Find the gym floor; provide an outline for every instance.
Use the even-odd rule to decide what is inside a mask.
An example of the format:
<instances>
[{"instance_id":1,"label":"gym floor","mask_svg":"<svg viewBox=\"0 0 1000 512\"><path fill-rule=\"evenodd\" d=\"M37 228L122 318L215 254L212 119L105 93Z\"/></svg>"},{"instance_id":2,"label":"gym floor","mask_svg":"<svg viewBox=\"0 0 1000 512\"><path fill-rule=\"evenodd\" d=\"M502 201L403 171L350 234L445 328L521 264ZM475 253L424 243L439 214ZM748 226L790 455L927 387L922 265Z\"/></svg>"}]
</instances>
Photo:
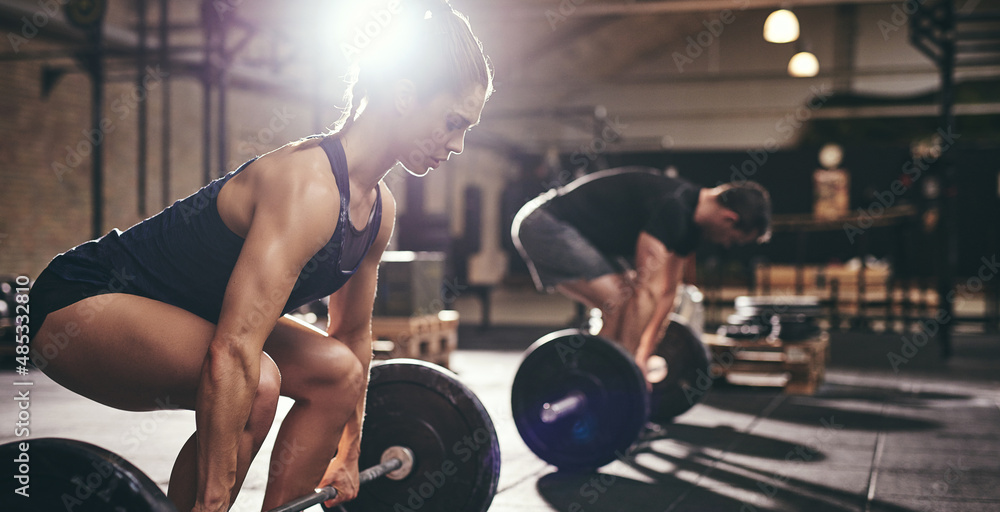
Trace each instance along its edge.
<instances>
[{"instance_id":1,"label":"gym floor","mask_svg":"<svg viewBox=\"0 0 1000 512\"><path fill-rule=\"evenodd\" d=\"M562 474L536 457L522 442L514 426L509 405L509 389L523 349L541 334L566 324L543 325L540 319L569 319L573 306L535 294L498 293L494 298L494 327L485 331L468 322L460 329L460 349L451 356L451 367L484 403L496 425L503 457L499 488L491 512L734 511L1000 511L1000 372L1000 347L995 336L964 334L956 337L952 361L942 363L933 344L927 344L894 373L886 354L900 351L900 336L850 333L834 334L826 381L814 396L795 396L764 388L715 387L699 405L659 432L651 432L629 458L616 461L593 474ZM174 455L193 430L193 413L173 411L131 413L110 409L73 394L34 371L31 406L31 437L70 437L103 446L127 458L165 489ZM259 511L273 433L233 509L242 512ZM13 429L4 429L0 442L14 441ZM459 311L471 311L476 305L459 303ZM9 383L14 375L4 369L4 380ZM279 417L289 405L282 401Z\"/></svg>"}]
</instances>

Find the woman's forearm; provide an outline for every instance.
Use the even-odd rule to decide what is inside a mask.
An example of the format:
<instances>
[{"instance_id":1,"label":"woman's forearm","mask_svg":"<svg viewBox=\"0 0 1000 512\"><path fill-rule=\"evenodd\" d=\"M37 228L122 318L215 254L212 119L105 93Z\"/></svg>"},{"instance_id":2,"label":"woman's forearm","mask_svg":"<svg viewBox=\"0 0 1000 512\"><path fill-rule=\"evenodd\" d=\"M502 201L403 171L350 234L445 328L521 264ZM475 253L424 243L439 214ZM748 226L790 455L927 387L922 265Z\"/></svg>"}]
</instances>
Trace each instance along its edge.
<instances>
[{"instance_id":1,"label":"woman's forearm","mask_svg":"<svg viewBox=\"0 0 1000 512\"><path fill-rule=\"evenodd\" d=\"M259 376L259 358L251 358L226 348L218 348L214 345L208 352L203 368L196 399L197 451L197 494L195 510L224 510L228 508L231 492L236 480L238 450L241 432L248 419Z\"/></svg>"},{"instance_id":2,"label":"woman's forearm","mask_svg":"<svg viewBox=\"0 0 1000 512\"><path fill-rule=\"evenodd\" d=\"M362 391L354 411L345 425L338 447L338 458L351 461L357 461L360 455L360 445L370 369L372 360L372 340L370 326L364 333L351 336L338 337L354 352L363 368L363 380L360 384Z\"/></svg>"}]
</instances>

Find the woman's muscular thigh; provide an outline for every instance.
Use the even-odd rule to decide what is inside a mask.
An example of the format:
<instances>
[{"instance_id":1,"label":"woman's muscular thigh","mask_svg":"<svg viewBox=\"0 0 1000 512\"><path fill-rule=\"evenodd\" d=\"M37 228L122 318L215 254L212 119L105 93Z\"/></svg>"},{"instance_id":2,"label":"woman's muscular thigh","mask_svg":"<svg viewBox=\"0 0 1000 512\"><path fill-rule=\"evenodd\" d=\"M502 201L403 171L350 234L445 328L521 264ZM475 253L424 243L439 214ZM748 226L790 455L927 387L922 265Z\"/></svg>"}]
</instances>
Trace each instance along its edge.
<instances>
[{"instance_id":1,"label":"woman's muscular thigh","mask_svg":"<svg viewBox=\"0 0 1000 512\"><path fill-rule=\"evenodd\" d=\"M364 378L362 365L357 355L344 343L311 326L306 325L288 317L281 317L263 347L273 359L281 372L282 389L280 395L307 402L316 399L324 399L322 395L330 393L340 394L346 391L359 392Z\"/></svg>"},{"instance_id":2,"label":"woman's muscular thigh","mask_svg":"<svg viewBox=\"0 0 1000 512\"><path fill-rule=\"evenodd\" d=\"M33 340L33 357L42 371L65 387L105 405L127 410L154 410L160 408L193 408L203 360L215 330L215 325L185 310L154 300L127 294L106 294L88 298L49 314Z\"/></svg>"}]
</instances>

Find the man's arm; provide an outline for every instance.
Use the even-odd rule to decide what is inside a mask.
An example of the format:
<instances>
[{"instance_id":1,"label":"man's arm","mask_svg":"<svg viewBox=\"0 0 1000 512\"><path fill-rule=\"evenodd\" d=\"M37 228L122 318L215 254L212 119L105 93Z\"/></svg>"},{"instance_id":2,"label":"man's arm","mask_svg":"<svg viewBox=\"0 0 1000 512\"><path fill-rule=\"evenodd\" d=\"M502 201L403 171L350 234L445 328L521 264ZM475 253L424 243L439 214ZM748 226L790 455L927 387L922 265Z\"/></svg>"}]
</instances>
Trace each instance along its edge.
<instances>
[{"instance_id":1,"label":"man's arm","mask_svg":"<svg viewBox=\"0 0 1000 512\"><path fill-rule=\"evenodd\" d=\"M636 355L636 362L645 375L647 360L654 352L665 327L664 323L673 309L676 293L683 271L685 258L669 250L662 242L646 232L641 232L637 242L636 259L636 275L633 285L633 295L627 304L622 329L622 344Z\"/></svg>"},{"instance_id":2,"label":"man's arm","mask_svg":"<svg viewBox=\"0 0 1000 512\"><path fill-rule=\"evenodd\" d=\"M328 334L347 345L356 355L364 368L365 381L363 389L367 390L368 372L372 358L371 320L376 289L379 262L392 234L395 215L395 204L393 196L387 187L381 184L382 188L382 220L377 237L356 272L340 290L330 296ZM349 418L339 441L337 456L328 469L321 486L326 484L338 468L349 466L355 471L360 453L360 443L366 396L366 390L361 395L353 415Z\"/></svg>"},{"instance_id":3,"label":"man's arm","mask_svg":"<svg viewBox=\"0 0 1000 512\"><path fill-rule=\"evenodd\" d=\"M328 239L334 230L333 223L315 222L317 218L335 218L339 207L337 191L280 178L280 173L256 172L258 182L253 185L252 215L243 246L225 291L219 321L202 367L196 398L196 422L198 433L197 463L198 471L196 510L227 510L236 475L239 437L247 420L258 383L262 348L279 317L301 269L322 244L316 241Z\"/></svg>"}]
</instances>

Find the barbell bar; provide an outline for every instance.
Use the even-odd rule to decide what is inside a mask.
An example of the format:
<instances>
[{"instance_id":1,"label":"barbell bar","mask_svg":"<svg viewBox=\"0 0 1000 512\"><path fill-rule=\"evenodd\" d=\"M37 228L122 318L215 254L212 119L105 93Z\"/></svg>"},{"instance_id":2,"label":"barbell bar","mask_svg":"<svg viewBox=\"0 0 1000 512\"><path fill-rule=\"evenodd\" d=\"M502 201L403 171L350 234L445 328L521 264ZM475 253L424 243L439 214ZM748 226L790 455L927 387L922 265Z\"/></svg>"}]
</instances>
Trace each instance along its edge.
<instances>
[{"instance_id":1,"label":"barbell bar","mask_svg":"<svg viewBox=\"0 0 1000 512\"><path fill-rule=\"evenodd\" d=\"M381 463L359 472L359 486L368 483L382 477L401 480L408 476L413 466L413 452L408 448L400 446L392 446L383 453ZM315 493L297 498L285 504L270 510L269 512L298 512L316 504L335 499L338 494L338 490L331 486L327 486L316 490Z\"/></svg>"},{"instance_id":2,"label":"barbell bar","mask_svg":"<svg viewBox=\"0 0 1000 512\"><path fill-rule=\"evenodd\" d=\"M391 511L419 509L423 512L486 511L496 493L500 468L499 444L494 425L479 399L450 372L430 363L413 360L393 360L372 366L368 391L359 465L367 468L360 476L361 485L357 498L341 505L346 511ZM168 498L146 474L120 456L100 447L77 440L39 437L0 445L0 461L14 462L10 474L23 476L26 496L3 500L5 512L32 512L69 509L78 512L178 512ZM336 491L328 486L270 511L296 511L334 498Z\"/></svg>"},{"instance_id":3,"label":"barbell bar","mask_svg":"<svg viewBox=\"0 0 1000 512\"><path fill-rule=\"evenodd\" d=\"M563 398L553 403L547 403L543 404L542 409L539 415L542 422L547 423L553 423L585 407L587 400L586 395L577 391L572 391Z\"/></svg>"}]
</instances>

